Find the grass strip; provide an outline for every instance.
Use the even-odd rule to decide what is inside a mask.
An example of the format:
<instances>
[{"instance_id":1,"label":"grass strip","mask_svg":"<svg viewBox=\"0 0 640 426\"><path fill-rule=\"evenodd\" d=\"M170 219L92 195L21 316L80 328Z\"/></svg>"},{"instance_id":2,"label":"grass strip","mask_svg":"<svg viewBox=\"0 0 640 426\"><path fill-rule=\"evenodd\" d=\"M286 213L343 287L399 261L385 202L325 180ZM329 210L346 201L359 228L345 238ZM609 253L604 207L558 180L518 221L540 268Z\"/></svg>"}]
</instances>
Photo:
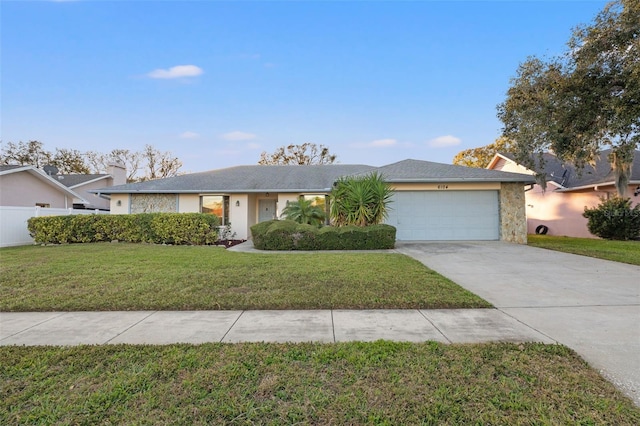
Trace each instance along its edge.
<instances>
[{"instance_id":1,"label":"grass strip","mask_svg":"<svg viewBox=\"0 0 640 426\"><path fill-rule=\"evenodd\" d=\"M52 246L31 246L0 249L0 311L206 310L299 309L395 309L474 308L491 307L489 303L407 256L393 253L330 253L264 254L231 252L219 247L193 246L172 246L114 243L98 243Z\"/></svg>"},{"instance_id":2,"label":"grass strip","mask_svg":"<svg viewBox=\"0 0 640 426\"><path fill-rule=\"evenodd\" d=\"M640 409L623 396L571 350L561 345L513 344L447 345L431 342L418 344L378 341L372 343L306 344L223 344L149 346L114 345L66 347L0 347L0 424L6 424L294 424L601 424L640 425Z\"/></svg>"},{"instance_id":3,"label":"grass strip","mask_svg":"<svg viewBox=\"0 0 640 426\"><path fill-rule=\"evenodd\" d=\"M640 241L619 241L571 237L538 235L528 235L528 244L531 246L569 253L602 259L631 264L640 266Z\"/></svg>"}]
</instances>

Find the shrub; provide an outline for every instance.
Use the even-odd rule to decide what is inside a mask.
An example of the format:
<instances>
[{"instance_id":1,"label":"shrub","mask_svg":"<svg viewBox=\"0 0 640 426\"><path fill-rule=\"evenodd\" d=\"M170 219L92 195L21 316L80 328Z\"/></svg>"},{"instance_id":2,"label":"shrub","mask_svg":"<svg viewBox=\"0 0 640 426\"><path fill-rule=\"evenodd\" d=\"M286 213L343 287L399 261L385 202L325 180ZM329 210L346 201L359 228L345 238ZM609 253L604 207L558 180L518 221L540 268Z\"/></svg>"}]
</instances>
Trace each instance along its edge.
<instances>
[{"instance_id":1,"label":"shrub","mask_svg":"<svg viewBox=\"0 0 640 426\"><path fill-rule=\"evenodd\" d=\"M615 197L608 200L602 199L600 204L596 207L590 209L586 207L583 216L588 219L588 228L591 233L601 238L615 240L626 240L638 238L640 235L640 204L631 209L631 200L619 197Z\"/></svg>"},{"instance_id":2,"label":"shrub","mask_svg":"<svg viewBox=\"0 0 640 426\"><path fill-rule=\"evenodd\" d=\"M186 244L195 245L212 244L216 242L218 237L218 232L217 227L220 223L217 216L209 214L193 213L170 213L166 214L156 214L151 221L151 228L154 234L164 243L177 244Z\"/></svg>"},{"instance_id":3,"label":"shrub","mask_svg":"<svg viewBox=\"0 0 640 426\"><path fill-rule=\"evenodd\" d=\"M353 225L362 226L381 224L387 216L388 208L393 191L385 181L382 175L375 172L364 176L342 178L336 182L330 195L331 199L331 207L330 214L333 224L337 226Z\"/></svg>"},{"instance_id":4,"label":"shrub","mask_svg":"<svg viewBox=\"0 0 640 426\"><path fill-rule=\"evenodd\" d=\"M261 250L357 250L390 249L395 246L396 229L389 225L383 224L364 227L351 226L337 227L328 226L321 228L306 224L299 224L290 220L276 220L259 223L251 227L254 246Z\"/></svg>"},{"instance_id":5,"label":"shrub","mask_svg":"<svg viewBox=\"0 0 640 426\"><path fill-rule=\"evenodd\" d=\"M28 230L37 243L80 243L110 241L114 240L137 243L143 242L149 243L188 244L196 245L216 243L218 236L219 219L216 215L196 213L144 213L128 215L89 215L47 216L28 219Z\"/></svg>"}]
</instances>

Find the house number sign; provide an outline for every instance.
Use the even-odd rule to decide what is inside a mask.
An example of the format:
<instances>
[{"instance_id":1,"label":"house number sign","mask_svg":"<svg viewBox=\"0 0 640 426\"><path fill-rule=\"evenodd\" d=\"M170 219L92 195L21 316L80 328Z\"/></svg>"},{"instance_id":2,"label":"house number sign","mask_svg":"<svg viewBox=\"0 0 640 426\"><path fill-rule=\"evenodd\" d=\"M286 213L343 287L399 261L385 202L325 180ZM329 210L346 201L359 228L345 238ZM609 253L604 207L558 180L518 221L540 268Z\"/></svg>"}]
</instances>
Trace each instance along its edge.
<instances>
[{"instance_id":1,"label":"house number sign","mask_svg":"<svg viewBox=\"0 0 640 426\"><path fill-rule=\"evenodd\" d=\"M440 190L444 190L448 189L448 185L442 184L440 184L436 187Z\"/></svg>"}]
</instances>

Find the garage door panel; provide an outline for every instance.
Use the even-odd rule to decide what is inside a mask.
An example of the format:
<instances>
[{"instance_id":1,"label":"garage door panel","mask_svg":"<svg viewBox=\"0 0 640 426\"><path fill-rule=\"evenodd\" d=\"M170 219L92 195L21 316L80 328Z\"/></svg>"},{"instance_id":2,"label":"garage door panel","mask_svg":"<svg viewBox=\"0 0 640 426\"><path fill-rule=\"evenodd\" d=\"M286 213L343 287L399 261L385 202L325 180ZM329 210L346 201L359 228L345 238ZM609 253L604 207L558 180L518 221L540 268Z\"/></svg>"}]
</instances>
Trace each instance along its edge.
<instances>
[{"instance_id":1,"label":"garage door panel","mask_svg":"<svg viewBox=\"0 0 640 426\"><path fill-rule=\"evenodd\" d=\"M398 240L499 240L499 214L498 191L399 191L394 194L390 209L389 216L386 222L396 227Z\"/></svg>"}]
</instances>

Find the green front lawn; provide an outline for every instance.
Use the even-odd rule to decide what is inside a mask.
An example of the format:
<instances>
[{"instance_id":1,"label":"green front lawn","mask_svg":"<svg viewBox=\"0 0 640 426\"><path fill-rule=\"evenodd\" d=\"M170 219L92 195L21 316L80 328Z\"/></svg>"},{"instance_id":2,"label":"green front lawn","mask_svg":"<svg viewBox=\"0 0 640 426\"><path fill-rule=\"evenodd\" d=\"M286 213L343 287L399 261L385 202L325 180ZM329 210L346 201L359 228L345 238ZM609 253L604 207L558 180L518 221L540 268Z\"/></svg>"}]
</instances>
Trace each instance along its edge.
<instances>
[{"instance_id":1,"label":"green front lawn","mask_svg":"<svg viewBox=\"0 0 640 426\"><path fill-rule=\"evenodd\" d=\"M640 425L640 410L565 346L534 344L447 345L433 342L415 344L380 341L371 343L308 344L223 344L148 346L0 347L0 424L274 424L430 424L437 425L490 424L496 425L529 424Z\"/></svg>"},{"instance_id":2,"label":"green front lawn","mask_svg":"<svg viewBox=\"0 0 640 426\"><path fill-rule=\"evenodd\" d=\"M171 246L117 243L97 243L53 246L26 246L0 250L0 311L160 310L263 309L331 309L432 308L467 308L490 307L490 304L414 260L401 254L370 253L326 253L264 254L231 252L219 247L195 246Z\"/></svg>"},{"instance_id":3,"label":"green front lawn","mask_svg":"<svg viewBox=\"0 0 640 426\"><path fill-rule=\"evenodd\" d=\"M597 239L566 237L541 235L528 235L528 245L542 248L570 253L631 264L640 266L640 241L616 241Z\"/></svg>"}]
</instances>

